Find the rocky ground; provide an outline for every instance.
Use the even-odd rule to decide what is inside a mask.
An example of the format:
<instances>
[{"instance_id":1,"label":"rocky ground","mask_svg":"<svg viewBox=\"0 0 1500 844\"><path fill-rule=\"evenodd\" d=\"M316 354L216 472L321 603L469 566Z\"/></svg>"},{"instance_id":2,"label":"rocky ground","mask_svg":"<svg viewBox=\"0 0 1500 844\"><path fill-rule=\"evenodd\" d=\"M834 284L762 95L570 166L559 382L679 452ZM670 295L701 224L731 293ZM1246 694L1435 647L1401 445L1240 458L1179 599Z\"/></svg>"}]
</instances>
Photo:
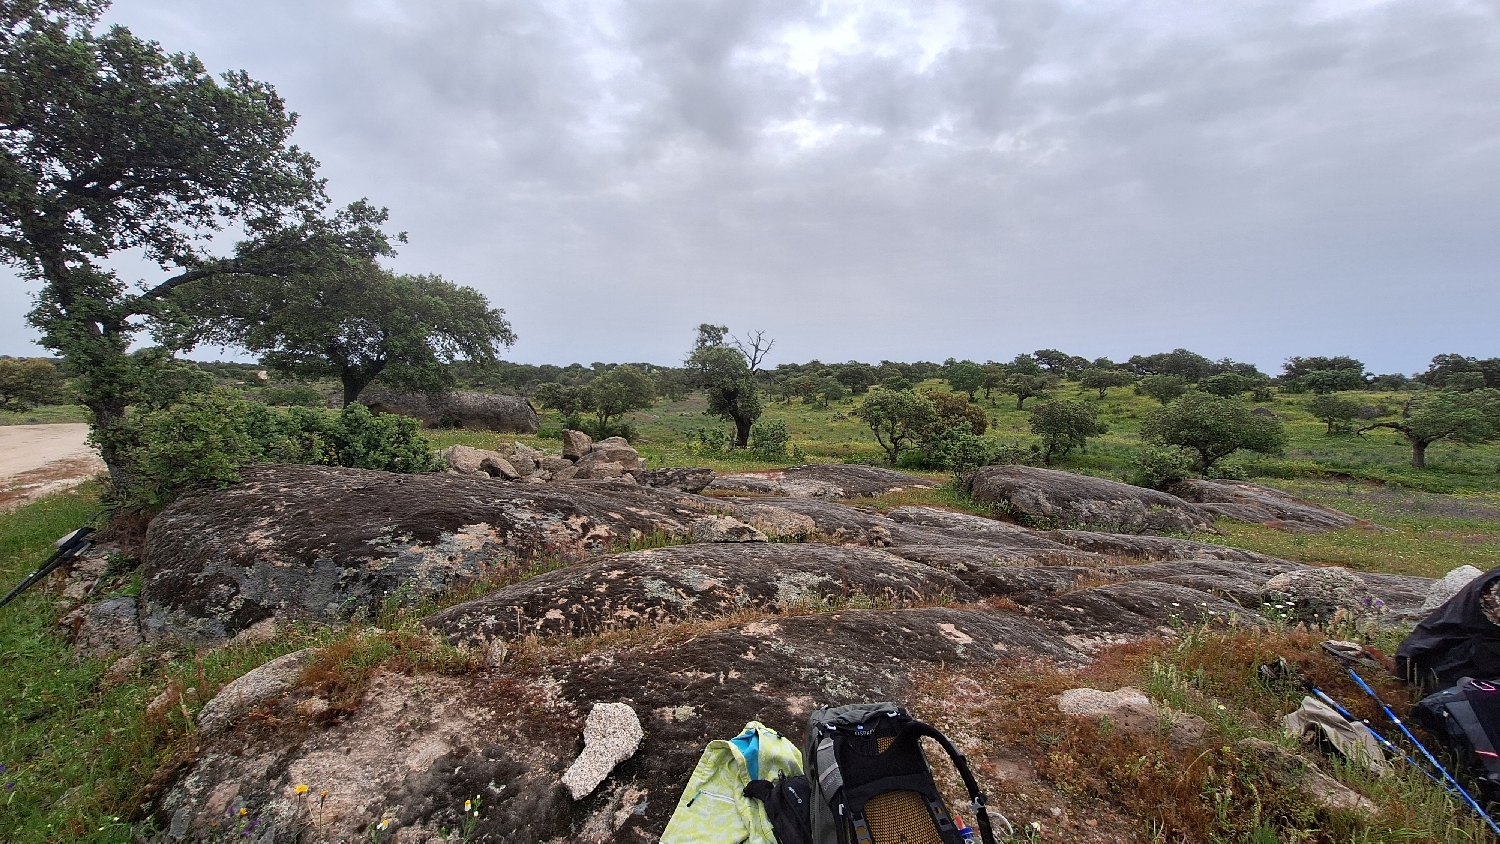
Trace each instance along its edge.
<instances>
[{"instance_id":1,"label":"rocky ground","mask_svg":"<svg viewBox=\"0 0 1500 844\"><path fill-rule=\"evenodd\" d=\"M293 653L231 684L200 712L201 742L163 778L149 811L171 835L191 839L253 817L257 840L352 840L386 830L395 841L449 840L467 827L474 841L651 841L661 832L704 745L756 719L797 739L815 706L870 700L921 701L939 680L999 712L1009 705L996 688L963 677L1082 667L1111 645L1174 636L1186 626L1263 626L1268 600L1290 617L1317 620L1344 613L1383 623L1416 617L1433 584L1422 578L1356 575L1158 533L1229 516L1314 531L1352 523L1340 514L1247 484L1201 486L1175 496L1047 470L991 466L976 479L975 496L1015 518L1015 523L917 505L877 512L860 498L932 485L923 479L868 467L817 466L740 476L694 476L699 495L664 475L659 488L612 443L604 479L576 479L589 451L556 457L512 451L487 469L416 476L310 466L253 466L238 487L181 500L156 518L146 538L141 596L84 606L69 617L81 650L123 654L136 644L188 640L207 648L295 624L353 624L341 651ZM392 635L368 626L383 605L448 594L486 583L485 594L430 614L415 634L444 659L444 671L379 672L352 693L331 680L362 641ZM597 704L625 704L641 724L639 748L578 800L562 784L580 749L584 722ZM1028 760L977 747L981 769L1010 787L1027 780ZM1070 840L1130 840L1129 823L1102 807ZM1164 709L1175 742L1203 741L1204 731ZM463 814L464 800L481 802L480 815Z\"/></svg>"}]
</instances>

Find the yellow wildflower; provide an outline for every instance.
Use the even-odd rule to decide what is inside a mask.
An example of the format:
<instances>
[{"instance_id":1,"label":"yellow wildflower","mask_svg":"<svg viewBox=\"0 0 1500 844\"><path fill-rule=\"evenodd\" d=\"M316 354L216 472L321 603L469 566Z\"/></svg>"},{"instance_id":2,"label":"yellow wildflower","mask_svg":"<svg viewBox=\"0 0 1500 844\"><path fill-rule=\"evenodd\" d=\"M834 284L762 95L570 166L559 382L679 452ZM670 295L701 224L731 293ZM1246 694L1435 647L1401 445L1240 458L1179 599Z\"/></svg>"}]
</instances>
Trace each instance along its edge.
<instances>
[{"instance_id":1,"label":"yellow wildflower","mask_svg":"<svg viewBox=\"0 0 1500 844\"><path fill-rule=\"evenodd\" d=\"M297 784L294 790L297 795L302 795L308 792L309 788L306 784Z\"/></svg>"}]
</instances>

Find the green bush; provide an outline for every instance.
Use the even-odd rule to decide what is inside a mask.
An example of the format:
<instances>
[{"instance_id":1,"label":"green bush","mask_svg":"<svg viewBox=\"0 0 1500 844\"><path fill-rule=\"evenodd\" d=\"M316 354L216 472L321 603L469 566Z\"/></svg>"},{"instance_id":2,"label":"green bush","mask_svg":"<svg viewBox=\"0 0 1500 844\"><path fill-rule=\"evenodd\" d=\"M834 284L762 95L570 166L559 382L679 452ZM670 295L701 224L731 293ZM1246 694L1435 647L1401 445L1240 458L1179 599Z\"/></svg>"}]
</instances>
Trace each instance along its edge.
<instances>
[{"instance_id":1,"label":"green bush","mask_svg":"<svg viewBox=\"0 0 1500 844\"><path fill-rule=\"evenodd\" d=\"M769 461L783 460L787 456L790 437L786 422L779 420L761 420L752 425L749 438L749 451L757 457Z\"/></svg>"},{"instance_id":2,"label":"green bush","mask_svg":"<svg viewBox=\"0 0 1500 844\"><path fill-rule=\"evenodd\" d=\"M1140 486L1161 489L1195 474L1193 459L1181 450L1176 448L1149 448L1140 455L1132 482Z\"/></svg>"},{"instance_id":3,"label":"green bush","mask_svg":"<svg viewBox=\"0 0 1500 844\"><path fill-rule=\"evenodd\" d=\"M327 407L327 399L325 395L310 385L302 384L293 384L286 386L267 386L260 391L260 400L267 405L282 406L317 407Z\"/></svg>"},{"instance_id":4,"label":"green bush","mask_svg":"<svg viewBox=\"0 0 1500 844\"><path fill-rule=\"evenodd\" d=\"M132 467L128 488L114 490L123 503L157 509L190 492L224 487L240 480L239 469L254 462L306 463L409 473L435 470L438 466L430 444L420 435L418 421L407 417L372 414L364 405L352 404L338 413L299 406L280 413L224 387L187 395L168 407L146 411L132 419L127 453Z\"/></svg>"}]
</instances>

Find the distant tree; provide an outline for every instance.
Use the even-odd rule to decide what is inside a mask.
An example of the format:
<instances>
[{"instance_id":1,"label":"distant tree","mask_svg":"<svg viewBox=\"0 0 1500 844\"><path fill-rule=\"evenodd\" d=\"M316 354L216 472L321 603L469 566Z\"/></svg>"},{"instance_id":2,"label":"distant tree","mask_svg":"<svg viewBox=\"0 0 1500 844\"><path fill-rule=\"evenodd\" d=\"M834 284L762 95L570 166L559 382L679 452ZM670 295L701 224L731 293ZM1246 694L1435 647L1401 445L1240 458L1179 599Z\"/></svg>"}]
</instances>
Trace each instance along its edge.
<instances>
[{"instance_id":1,"label":"distant tree","mask_svg":"<svg viewBox=\"0 0 1500 844\"><path fill-rule=\"evenodd\" d=\"M1267 379L1254 377L1236 372L1226 372L1202 378L1197 385L1198 389L1222 397L1230 397L1254 390L1265 383Z\"/></svg>"},{"instance_id":2,"label":"distant tree","mask_svg":"<svg viewBox=\"0 0 1500 844\"><path fill-rule=\"evenodd\" d=\"M1054 382L1051 376L1043 374L1031 374L1011 373L1002 381L1001 391L1017 396L1017 410L1023 410L1026 399L1044 395Z\"/></svg>"},{"instance_id":3,"label":"distant tree","mask_svg":"<svg viewBox=\"0 0 1500 844\"><path fill-rule=\"evenodd\" d=\"M974 401L978 390L983 387L985 379L985 372L982 366L970 360L956 361L950 359L945 366L946 372L945 377L951 389L955 392L967 393L970 401Z\"/></svg>"},{"instance_id":4,"label":"distant tree","mask_svg":"<svg viewBox=\"0 0 1500 844\"><path fill-rule=\"evenodd\" d=\"M688 382L688 375L682 368L666 367L659 367L655 373L658 393L664 398L670 401L680 401L687 397L691 389Z\"/></svg>"},{"instance_id":5,"label":"distant tree","mask_svg":"<svg viewBox=\"0 0 1500 844\"><path fill-rule=\"evenodd\" d=\"M1195 391L1188 393L1148 415L1141 426L1141 439L1155 445L1174 446L1196 452L1200 470L1206 474L1214 463L1241 449L1270 454L1280 453L1285 446L1286 436L1280 422L1273 417L1258 416L1241 400Z\"/></svg>"},{"instance_id":6,"label":"distant tree","mask_svg":"<svg viewBox=\"0 0 1500 844\"><path fill-rule=\"evenodd\" d=\"M1003 365L1008 374L1041 375L1048 372L1033 355L1023 353L1018 355L1010 362Z\"/></svg>"},{"instance_id":7,"label":"distant tree","mask_svg":"<svg viewBox=\"0 0 1500 844\"><path fill-rule=\"evenodd\" d=\"M1464 392L1482 389L1486 387L1486 380L1483 373L1474 371L1454 373L1447 378L1443 389Z\"/></svg>"},{"instance_id":8,"label":"distant tree","mask_svg":"<svg viewBox=\"0 0 1500 844\"><path fill-rule=\"evenodd\" d=\"M64 381L56 366L49 361L35 358L25 359L0 358L0 410L11 411L25 411L37 406L56 403L62 400Z\"/></svg>"},{"instance_id":9,"label":"distant tree","mask_svg":"<svg viewBox=\"0 0 1500 844\"><path fill-rule=\"evenodd\" d=\"M377 380L397 390L435 392L451 388L454 382L447 365L460 359L482 364L498 363L498 350L514 343L516 337L502 310L492 308L480 292L430 275L397 275L370 262L338 272L304 277L232 277L207 281L179 293L176 304L194 320L188 335L196 342L235 343L260 354L266 368L301 380L336 379L342 384L344 405L353 404L365 388Z\"/></svg>"},{"instance_id":10,"label":"distant tree","mask_svg":"<svg viewBox=\"0 0 1500 844\"><path fill-rule=\"evenodd\" d=\"M1043 349L1035 351L1032 355L1033 359L1048 372L1061 377L1068 371L1070 364L1075 358L1059 350L1053 349Z\"/></svg>"},{"instance_id":11,"label":"distant tree","mask_svg":"<svg viewBox=\"0 0 1500 844\"><path fill-rule=\"evenodd\" d=\"M831 402L841 401L849 395L849 389L834 376L826 376L819 379L818 395L822 400L824 409L828 407Z\"/></svg>"},{"instance_id":12,"label":"distant tree","mask_svg":"<svg viewBox=\"0 0 1500 844\"><path fill-rule=\"evenodd\" d=\"M990 361L983 364L984 378L982 385L985 400L993 406L994 402L992 394L994 390L1002 389L1005 378L1010 374L1005 365Z\"/></svg>"},{"instance_id":13,"label":"distant tree","mask_svg":"<svg viewBox=\"0 0 1500 844\"><path fill-rule=\"evenodd\" d=\"M823 386L822 379L815 375L808 374L806 375L798 375L787 379L783 384L784 395L788 398L800 398L806 403L810 403L818 398Z\"/></svg>"},{"instance_id":14,"label":"distant tree","mask_svg":"<svg viewBox=\"0 0 1500 844\"><path fill-rule=\"evenodd\" d=\"M940 430L956 427L961 428L976 436L984 434L988 426L988 418L982 409L972 404L960 393L945 393L934 391L928 391L921 394L933 404L936 412L935 429Z\"/></svg>"},{"instance_id":15,"label":"distant tree","mask_svg":"<svg viewBox=\"0 0 1500 844\"><path fill-rule=\"evenodd\" d=\"M1348 430L1352 421L1359 417L1365 405L1360 402L1333 394L1322 394L1315 396L1308 404L1308 411L1316 418L1327 425L1326 434L1330 436Z\"/></svg>"},{"instance_id":16,"label":"distant tree","mask_svg":"<svg viewBox=\"0 0 1500 844\"><path fill-rule=\"evenodd\" d=\"M907 391L872 389L866 396L855 413L873 432L878 443L885 452L892 466L897 463L902 452L914 446L932 426L937 418L937 409L927 397Z\"/></svg>"},{"instance_id":17,"label":"distant tree","mask_svg":"<svg viewBox=\"0 0 1500 844\"><path fill-rule=\"evenodd\" d=\"M1209 375L1234 374L1239 375L1259 381L1269 380L1267 376L1259 370L1257 366L1251 363L1237 362L1229 358L1225 358L1214 362Z\"/></svg>"},{"instance_id":18,"label":"distant tree","mask_svg":"<svg viewBox=\"0 0 1500 844\"><path fill-rule=\"evenodd\" d=\"M1126 365L1139 376L1161 375L1178 376L1192 384L1214 372L1216 366L1208 358L1185 349L1180 348L1169 352L1143 356L1133 356Z\"/></svg>"},{"instance_id":19,"label":"distant tree","mask_svg":"<svg viewBox=\"0 0 1500 844\"><path fill-rule=\"evenodd\" d=\"M1097 408L1084 402L1072 401L1054 401L1038 405L1033 411L1030 421L1031 432L1040 437L1044 447L1044 463L1049 464L1053 455L1065 455L1074 448L1086 449L1088 439L1108 433L1108 427L1097 419Z\"/></svg>"},{"instance_id":20,"label":"distant tree","mask_svg":"<svg viewBox=\"0 0 1500 844\"><path fill-rule=\"evenodd\" d=\"M1359 435L1378 428L1388 428L1402 435L1412 447L1412 466L1420 469L1426 466L1425 454L1428 447L1435 442L1446 441L1463 444L1480 444L1500 438L1500 389L1485 388L1469 391L1440 391L1421 394L1408 400L1403 407L1400 421L1377 422L1359 429Z\"/></svg>"},{"instance_id":21,"label":"distant tree","mask_svg":"<svg viewBox=\"0 0 1500 844\"><path fill-rule=\"evenodd\" d=\"M704 391L708 399L707 414L731 421L736 427L733 448L747 448L751 428L762 413L764 408L755 379L757 368L774 342L764 338L763 332L755 332L742 342L729 336L727 327L701 324L693 350L685 362L693 386Z\"/></svg>"},{"instance_id":22,"label":"distant tree","mask_svg":"<svg viewBox=\"0 0 1500 844\"><path fill-rule=\"evenodd\" d=\"M876 369L868 364L852 361L834 367L833 377L846 387L852 394L859 395L864 393L879 381Z\"/></svg>"},{"instance_id":23,"label":"distant tree","mask_svg":"<svg viewBox=\"0 0 1500 844\"><path fill-rule=\"evenodd\" d=\"M1100 399L1106 398L1107 390L1113 387L1122 387L1134 383L1136 379L1131 373L1117 369L1103 369L1089 368L1082 372L1079 383L1082 388L1097 390Z\"/></svg>"},{"instance_id":24,"label":"distant tree","mask_svg":"<svg viewBox=\"0 0 1500 844\"><path fill-rule=\"evenodd\" d=\"M1186 393L1188 389L1188 381L1180 375L1147 375L1135 383L1135 392L1139 395L1144 395L1155 399L1165 405Z\"/></svg>"},{"instance_id":25,"label":"distant tree","mask_svg":"<svg viewBox=\"0 0 1500 844\"><path fill-rule=\"evenodd\" d=\"M1374 376L1369 383L1369 388L1375 390L1396 392L1405 389L1411 380L1403 374L1397 373L1383 374Z\"/></svg>"},{"instance_id":26,"label":"distant tree","mask_svg":"<svg viewBox=\"0 0 1500 844\"><path fill-rule=\"evenodd\" d=\"M1367 384L1363 362L1351 357L1336 356L1332 357L1291 357L1284 363L1281 379L1282 389L1291 392L1311 392L1323 394L1347 390L1365 389Z\"/></svg>"},{"instance_id":27,"label":"distant tree","mask_svg":"<svg viewBox=\"0 0 1500 844\"><path fill-rule=\"evenodd\" d=\"M1500 358L1479 359L1455 354L1442 354L1434 357L1427 370L1416 376L1415 380L1428 386L1447 389L1452 387L1452 378L1461 377L1464 383L1472 384L1472 374L1479 374L1483 380L1482 386L1493 388L1500 388Z\"/></svg>"},{"instance_id":28,"label":"distant tree","mask_svg":"<svg viewBox=\"0 0 1500 844\"><path fill-rule=\"evenodd\" d=\"M589 409L591 398L587 384L566 384L555 382L547 382L537 386L531 397L540 407L558 411L564 418L563 424L570 427L581 426L580 416Z\"/></svg>"},{"instance_id":29,"label":"distant tree","mask_svg":"<svg viewBox=\"0 0 1500 844\"><path fill-rule=\"evenodd\" d=\"M586 386L589 410L594 413L600 434L611 430L611 421L630 411L646 409L652 405L656 395L655 380L635 366L621 364L592 381Z\"/></svg>"}]
</instances>

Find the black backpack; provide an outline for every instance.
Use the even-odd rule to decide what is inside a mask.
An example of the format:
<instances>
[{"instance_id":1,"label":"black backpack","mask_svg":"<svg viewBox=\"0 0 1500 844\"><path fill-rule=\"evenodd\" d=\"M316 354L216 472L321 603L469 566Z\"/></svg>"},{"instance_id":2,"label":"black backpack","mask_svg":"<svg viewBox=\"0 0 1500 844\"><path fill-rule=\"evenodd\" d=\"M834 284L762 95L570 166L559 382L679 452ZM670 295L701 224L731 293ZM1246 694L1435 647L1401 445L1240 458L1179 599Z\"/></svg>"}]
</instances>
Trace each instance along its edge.
<instances>
[{"instance_id":1,"label":"black backpack","mask_svg":"<svg viewBox=\"0 0 1500 844\"><path fill-rule=\"evenodd\" d=\"M804 752L804 769L810 786L812 844L966 844L963 836L942 801L919 741L923 736L935 740L951 758L972 799L969 809L985 844L995 844L984 799L964 757L940 731L911 717L904 709L892 703L873 703L819 709L811 716Z\"/></svg>"},{"instance_id":2,"label":"black backpack","mask_svg":"<svg viewBox=\"0 0 1500 844\"><path fill-rule=\"evenodd\" d=\"M1410 718L1447 745L1479 783L1480 793L1490 802L1500 802L1500 681L1490 682L1464 677L1455 686L1425 697L1412 708Z\"/></svg>"}]
</instances>

